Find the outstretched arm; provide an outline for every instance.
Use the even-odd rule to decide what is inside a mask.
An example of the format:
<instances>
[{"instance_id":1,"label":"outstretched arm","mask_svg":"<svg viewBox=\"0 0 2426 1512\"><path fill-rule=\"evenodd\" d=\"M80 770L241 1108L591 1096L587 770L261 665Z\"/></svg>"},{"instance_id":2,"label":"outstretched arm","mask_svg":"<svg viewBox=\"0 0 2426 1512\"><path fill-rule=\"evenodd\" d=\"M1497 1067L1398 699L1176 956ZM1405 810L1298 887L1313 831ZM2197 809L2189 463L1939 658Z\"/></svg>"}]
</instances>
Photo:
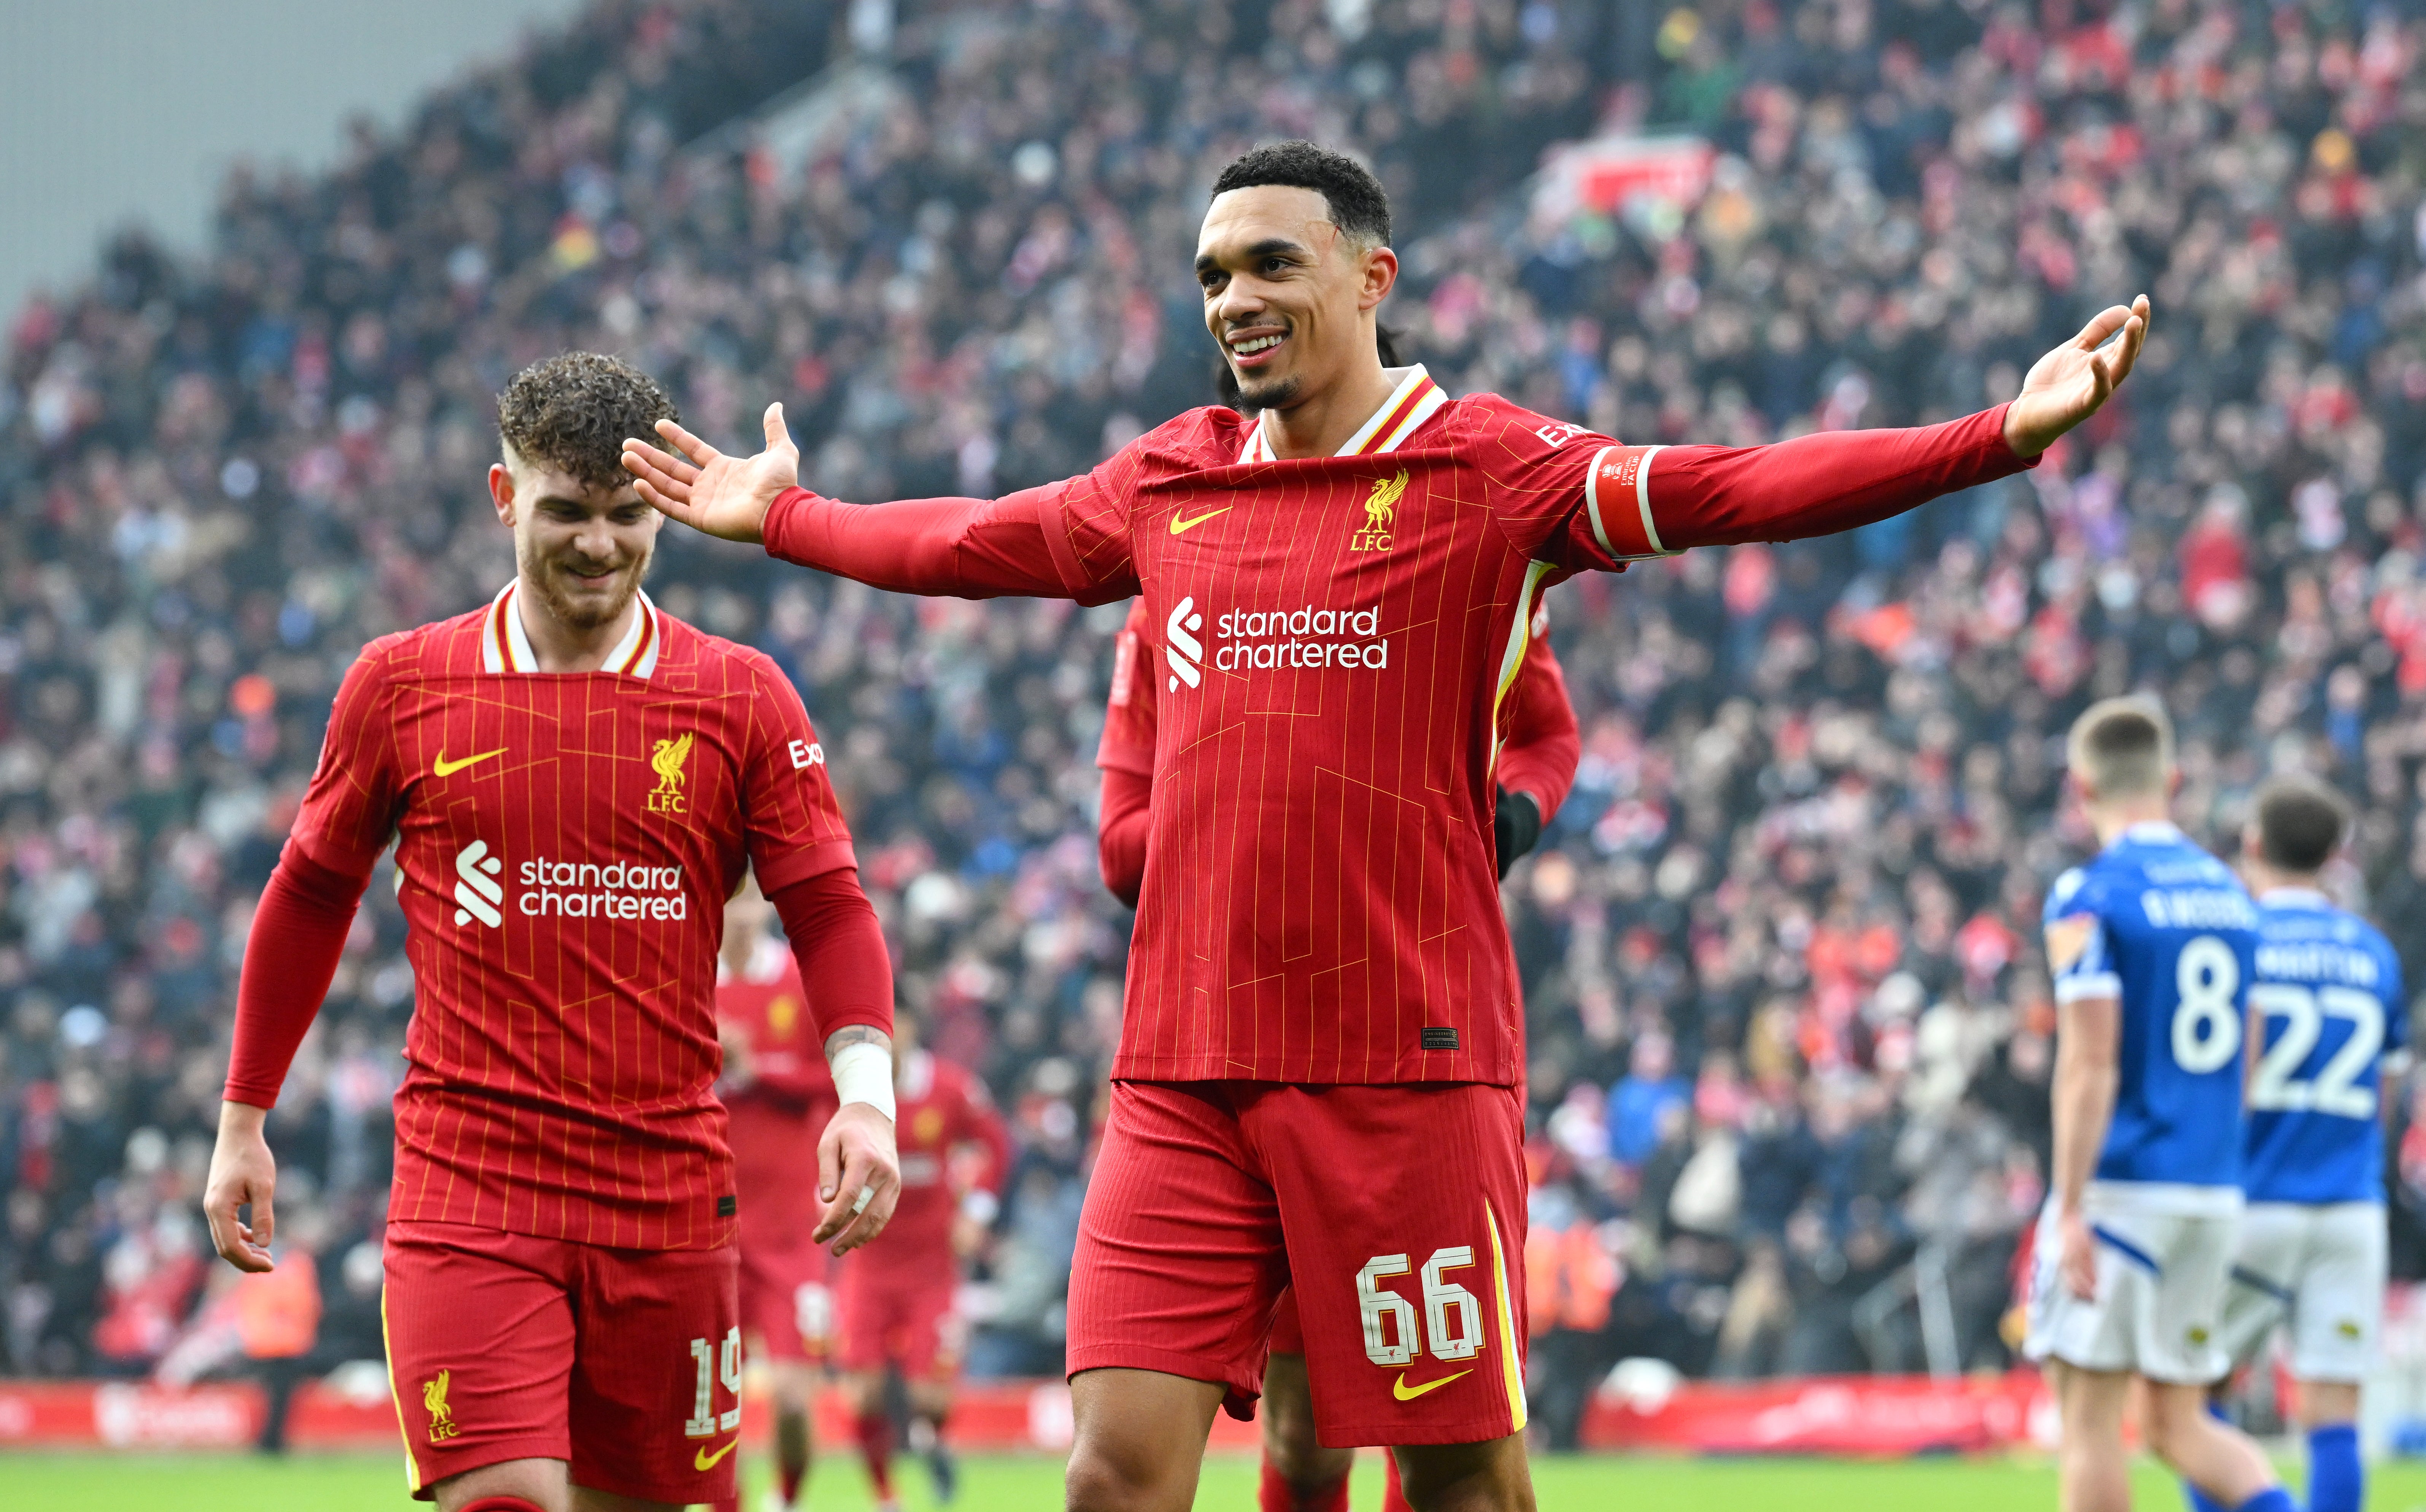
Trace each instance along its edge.
<instances>
[{"instance_id":1,"label":"outstretched arm","mask_svg":"<svg viewBox=\"0 0 2426 1512\"><path fill-rule=\"evenodd\" d=\"M728 457L669 419L655 427L671 453L639 438L626 438L621 458L643 499L674 519L723 539L762 544L782 559L896 591L973 598L1022 595L1108 602L1135 590L1132 585L1106 590L1089 581L1065 536L1053 489L1023 491L997 500L942 498L853 507L799 487L799 453L776 403L764 413L766 450L751 458Z\"/></svg>"},{"instance_id":2,"label":"outstretched arm","mask_svg":"<svg viewBox=\"0 0 2426 1512\"><path fill-rule=\"evenodd\" d=\"M2150 309L2143 296L2130 307L2112 306L2032 366L2019 396L2002 407L1940 425L1910 428L1818 433L1762 447L1608 445L1593 458L1569 553L1579 566L1608 567L1704 545L1793 539L1836 533L1886 519L1933 499L2029 468L2054 441L2099 409L2127 376L2144 341Z\"/></svg>"}]
</instances>

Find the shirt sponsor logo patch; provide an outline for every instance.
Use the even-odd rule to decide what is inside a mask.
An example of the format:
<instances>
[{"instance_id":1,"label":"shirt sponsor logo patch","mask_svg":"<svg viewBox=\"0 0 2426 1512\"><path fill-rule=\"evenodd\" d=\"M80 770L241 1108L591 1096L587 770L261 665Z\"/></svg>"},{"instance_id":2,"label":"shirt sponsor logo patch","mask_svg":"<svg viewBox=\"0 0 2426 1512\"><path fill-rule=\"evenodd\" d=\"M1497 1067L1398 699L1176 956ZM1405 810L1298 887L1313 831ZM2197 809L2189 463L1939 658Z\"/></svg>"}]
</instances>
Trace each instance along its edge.
<instances>
[{"instance_id":1,"label":"shirt sponsor logo patch","mask_svg":"<svg viewBox=\"0 0 2426 1512\"><path fill-rule=\"evenodd\" d=\"M1304 605L1292 609L1224 611L1215 619L1212 637L1218 644L1210 660L1217 670L1233 673L1263 669L1388 668L1389 642L1380 628L1379 607L1347 609Z\"/></svg>"},{"instance_id":2,"label":"shirt sponsor logo patch","mask_svg":"<svg viewBox=\"0 0 2426 1512\"><path fill-rule=\"evenodd\" d=\"M1459 1030L1453 1026L1425 1026L1420 1031L1420 1047L1425 1050L1458 1050L1460 1043Z\"/></svg>"},{"instance_id":3,"label":"shirt sponsor logo patch","mask_svg":"<svg viewBox=\"0 0 2426 1512\"><path fill-rule=\"evenodd\" d=\"M458 881L453 893L458 906L453 922L460 926L477 918L487 927L495 928L502 925L503 884L497 877L504 864L501 857L491 855L484 841L477 839L458 852L455 864Z\"/></svg>"},{"instance_id":4,"label":"shirt sponsor logo patch","mask_svg":"<svg viewBox=\"0 0 2426 1512\"><path fill-rule=\"evenodd\" d=\"M651 765L658 780L657 787L647 796L646 806L651 813L678 814L684 811L683 791L686 780L684 768L695 739L694 733L686 732L677 737L656 740L650 757Z\"/></svg>"},{"instance_id":5,"label":"shirt sponsor logo patch","mask_svg":"<svg viewBox=\"0 0 2426 1512\"><path fill-rule=\"evenodd\" d=\"M630 921L687 919L687 896L680 865L654 866L622 860L606 863L559 861L542 858L519 863L514 870L519 889L511 906L526 917L593 918ZM488 928L500 928L508 904L504 859L477 838L457 852L454 923L459 926L477 921Z\"/></svg>"},{"instance_id":6,"label":"shirt sponsor logo patch","mask_svg":"<svg viewBox=\"0 0 2426 1512\"><path fill-rule=\"evenodd\" d=\"M1395 510L1408 485L1410 475L1403 468L1393 476L1375 480L1370 494L1364 504L1367 517L1365 528L1351 535L1350 552L1388 552L1391 548Z\"/></svg>"},{"instance_id":7,"label":"shirt sponsor logo patch","mask_svg":"<svg viewBox=\"0 0 2426 1512\"><path fill-rule=\"evenodd\" d=\"M1201 685L1204 647L1193 632L1203 629L1203 616L1198 612L1191 596L1184 598L1173 609L1166 621L1166 660L1172 673L1169 688L1175 693L1183 684L1191 689Z\"/></svg>"}]
</instances>

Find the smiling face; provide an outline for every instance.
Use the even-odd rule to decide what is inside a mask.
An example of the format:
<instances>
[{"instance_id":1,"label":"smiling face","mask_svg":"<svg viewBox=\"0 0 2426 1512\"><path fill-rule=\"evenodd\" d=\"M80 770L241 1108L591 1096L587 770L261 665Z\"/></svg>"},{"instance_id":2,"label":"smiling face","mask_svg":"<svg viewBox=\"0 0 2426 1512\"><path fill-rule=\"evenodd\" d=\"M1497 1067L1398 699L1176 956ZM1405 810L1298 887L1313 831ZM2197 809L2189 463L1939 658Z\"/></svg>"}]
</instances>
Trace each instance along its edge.
<instances>
[{"instance_id":1,"label":"smiling face","mask_svg":"<svg viewBox=\"0 0 2426 1512\"><path fill-rule=\"evenodd\" d=\"M566 472L510 458L491 467L490 483L501 521L513 531L518 574L538 606L568 630L578 633L602 630L619 621L641 587L663 517L642 501L629 483L612 490L584 483Z\"/></svg>"},{"instance_id":2,"label":"smiling face","mask_svg":"<svg viewBox=\"0 0 2426 1512\"><path fill-rule=\"evenodd\" d=\"M1398 260L1387 247L1359 245L1332 221L1329 204L1318 191L1294 186L1264 185L1226 191L1214 199L1202 227L1196 264L1207 327L1233 369L1244 408L1286 410L1327 390L1360 362L1375 362L1374 312L1396 281Z\"/></svg>"}]
</instances>

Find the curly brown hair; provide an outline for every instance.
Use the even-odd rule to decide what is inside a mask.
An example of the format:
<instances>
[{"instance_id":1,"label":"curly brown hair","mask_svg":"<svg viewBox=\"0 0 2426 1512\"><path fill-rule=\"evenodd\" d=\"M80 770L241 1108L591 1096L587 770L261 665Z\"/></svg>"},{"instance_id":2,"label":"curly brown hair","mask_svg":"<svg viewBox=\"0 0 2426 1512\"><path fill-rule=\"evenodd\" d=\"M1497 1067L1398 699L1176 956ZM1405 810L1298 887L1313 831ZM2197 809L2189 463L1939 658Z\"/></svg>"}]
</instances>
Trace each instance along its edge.
<instances>
[{"instance_id":1,"label":"curly brown hair","mask_svg":"<svg viewBox=\"0 0 2426 1512\"><path fill-rule=\"evenodd\" d=\"M670 398L655 380L618 358L576 350L537 362L517 375L498 396L497 421L500 436L510 456L531 464L559 469L588 486L619 491L634 481L619 460L625 437L652 438L655 420L679 417Z\"/></svg>"}]
</instances>

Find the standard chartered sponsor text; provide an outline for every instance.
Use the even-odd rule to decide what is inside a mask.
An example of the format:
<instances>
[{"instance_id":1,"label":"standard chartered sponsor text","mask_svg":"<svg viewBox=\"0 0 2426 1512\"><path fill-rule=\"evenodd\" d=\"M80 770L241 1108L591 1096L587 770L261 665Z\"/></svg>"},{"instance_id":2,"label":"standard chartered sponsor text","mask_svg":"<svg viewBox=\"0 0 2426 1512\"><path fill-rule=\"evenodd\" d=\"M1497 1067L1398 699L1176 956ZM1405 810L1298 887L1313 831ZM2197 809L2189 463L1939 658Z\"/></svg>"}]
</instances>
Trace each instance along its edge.
<instances>
[{"instance_id":1,"label":"standard chartered sponsor text","mask_svg":"<svg viewBox=\"0 0 2426 1512\"><path fill-rule=\"evenodd\" d=\"M542 858L521 862L516 875L522 890L516 903L523 915L534 917L555 916L623 920L686 920L687 896L679 865L653 866L621 861L603 863L563 861Z\"/></svg>"},{"instance_id":2,"label":"standard chartered sponsor text","mask_svg":"<svg viewBox=\"0 0 2426 1512\"><path fill-rule=\"evenodd\" d=\"M1339 609L1305 605L1293 609L1225 611L1215 619L1213 667L1223 671L1272 668L1387 668L1388 643L1379 628L1379 608Z\"/></svg>"}]
</instances>

